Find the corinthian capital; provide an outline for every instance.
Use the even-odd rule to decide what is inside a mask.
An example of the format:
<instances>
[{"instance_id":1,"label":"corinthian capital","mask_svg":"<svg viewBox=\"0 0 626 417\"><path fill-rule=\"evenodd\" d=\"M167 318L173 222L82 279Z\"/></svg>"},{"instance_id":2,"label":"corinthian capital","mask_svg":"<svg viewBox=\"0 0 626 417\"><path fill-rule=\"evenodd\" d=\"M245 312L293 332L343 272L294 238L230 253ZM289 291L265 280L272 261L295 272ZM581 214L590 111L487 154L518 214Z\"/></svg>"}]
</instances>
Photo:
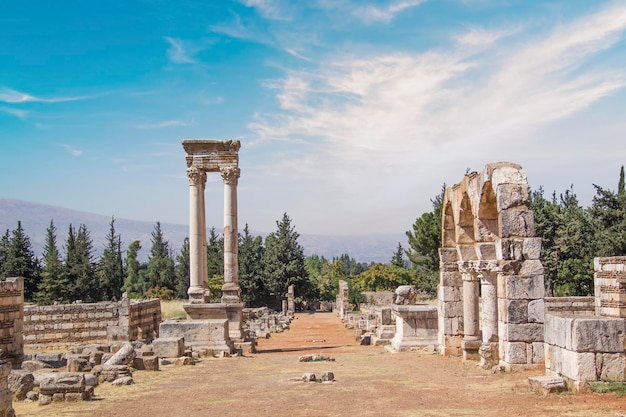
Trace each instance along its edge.
<instances>
[{"instance_id":1,"label":"corinthian capital","mask_svg":"<svg viewBox=\"0 0 626 417\"><path fill-rule=\"evenodd\" d=\"M186 171L190 186L198 186L206 184L206 173L196 167L189 167Z\"/></svg>"},{"instance_id":2,"label":"corinthian capital","mask_svg":"<svg viewBox=\"0 0 626 417\"><path fill-rule=\"evenodd\" d=\"M220 170L224 183L230 185L237 185L239 176L240 176L240 169L236 167L226 167L228 168L223 168Z\"/></svg>"}]
</instances>

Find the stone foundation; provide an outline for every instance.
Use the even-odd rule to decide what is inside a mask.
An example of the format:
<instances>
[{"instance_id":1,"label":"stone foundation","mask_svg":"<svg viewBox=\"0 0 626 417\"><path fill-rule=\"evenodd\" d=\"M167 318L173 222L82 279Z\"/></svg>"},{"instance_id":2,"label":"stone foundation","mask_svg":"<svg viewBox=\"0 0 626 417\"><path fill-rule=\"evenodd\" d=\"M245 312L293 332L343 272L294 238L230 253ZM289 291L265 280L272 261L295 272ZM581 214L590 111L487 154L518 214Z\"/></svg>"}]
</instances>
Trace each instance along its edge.
<instances>
[{"instance_id":1,"label":"stone foundation","mask_svg":"<svg viewBox=\"0 0 626 417\"><path fill-rule=\"evenodd\" d=\"M6 357L19 360L23 353L23 323L24 315L23 284L24 286L23 278L8 278L0 283L0 352Z\"/></svg>"},{"instance_id":2,"label":"stone foundation","mask_svg":"<svg viewBox=\"0 0 626 417\"><path fill-rule=\"evenodd\" d=\"M434 350L437 345L437 309L435 306L425 305L392 305L392 311L395 316L396 328L395 334L391 342L391 346L397 351L404 351L419 348L431 347Z\"/></svg>"},{"instance_id":3,"label":"stone foundation","mask_svg":"<svg viewBox=\"0 0 626 417\"><path fill-rule=\"evenodd\" d=\"M184 339L184 345L195 350L206 349L216 352L234 353L234 344L229 337L229 322L225 319L214 319L212 320L177 321L171 320L161 322L159 333L161 338L170 339Z\"/></svg>"}]
</instances>

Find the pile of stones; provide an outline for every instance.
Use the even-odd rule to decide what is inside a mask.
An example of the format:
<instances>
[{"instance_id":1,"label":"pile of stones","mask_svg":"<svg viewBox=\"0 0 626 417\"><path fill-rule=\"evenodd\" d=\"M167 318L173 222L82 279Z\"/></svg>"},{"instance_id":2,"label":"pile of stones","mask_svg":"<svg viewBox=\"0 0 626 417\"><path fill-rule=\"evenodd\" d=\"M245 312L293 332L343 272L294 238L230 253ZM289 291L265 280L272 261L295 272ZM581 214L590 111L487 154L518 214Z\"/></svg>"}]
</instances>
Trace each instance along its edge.
<instances>
[{"instance_id":1,"label":"pile of stones","mask_svg":"<svg viewBox=\"0 0 626 417\"><path fill-rule=\"evenodd\" d=\"M261 308L253 309L246 309L248 319L243 322L243 330L247 337L256 338L269 338L272 333L279 333L290 328L289 327L293 316L288 314L279 313L265 307Z\"/></svg>"}]
</instances>

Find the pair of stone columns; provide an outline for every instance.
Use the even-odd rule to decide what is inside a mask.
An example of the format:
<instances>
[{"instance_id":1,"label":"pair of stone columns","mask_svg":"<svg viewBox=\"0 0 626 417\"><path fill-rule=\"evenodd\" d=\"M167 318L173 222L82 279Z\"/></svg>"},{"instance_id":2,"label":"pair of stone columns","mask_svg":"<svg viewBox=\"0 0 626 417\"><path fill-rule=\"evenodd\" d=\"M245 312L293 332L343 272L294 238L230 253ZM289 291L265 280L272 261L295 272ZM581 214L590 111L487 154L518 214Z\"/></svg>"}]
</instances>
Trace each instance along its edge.
<instances>
[{"instance_id":1,"label":"pair of stone columns","mask_svg":"<svg viewBox=\"0 0 626 417\"><path fill-rule=\"evenodd\" d=\"M463 281L463 318L464 336L462 342L463 356L465 360L475 360L482 358L484 366L492 366L497 362L498 322L497 273L499 266L497 261L460 261L459 266ZM479 326L479 299L482 303L482 326Z\"/></svg>"},{"instance_id":2,"label":"pair of stone columns","mask_svg":"<svg viewBox=\"0 0 626 417\"><path fill-rule=\"evenodd\" d=\"M208 302L209 296L205 283L207 276L206 224L205 213L205 201L204 196L206 180L206 172L198 167L192 166L187 169L187 176L189 180L190 192L190 240L189 244L190 256L190 283L188 291L190 304L195 304ZM222 303L238 303L240 299L240 289L238 279L238 236L237 213L237 185L241 170L237 167L227 167L219 169L224 183L224 279Z\"/></svg>"}]
</instances>

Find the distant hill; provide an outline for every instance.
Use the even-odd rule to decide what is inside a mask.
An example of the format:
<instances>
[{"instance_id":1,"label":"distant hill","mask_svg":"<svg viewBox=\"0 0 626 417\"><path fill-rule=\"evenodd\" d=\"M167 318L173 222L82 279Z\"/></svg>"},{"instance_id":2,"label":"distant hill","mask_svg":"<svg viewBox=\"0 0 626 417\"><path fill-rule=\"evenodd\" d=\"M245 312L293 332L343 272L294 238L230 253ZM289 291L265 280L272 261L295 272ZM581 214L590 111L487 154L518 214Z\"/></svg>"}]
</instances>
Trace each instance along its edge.
<instances>
[{"instance_id":1,"label":"distant hill","mask_svg":"<svg viewBox=\"0 0 626 417\"><path fill-rule=\"evenodd\" d=\"M77 227L81 224L85 224L91 235L97 256L99 256L106 243L106 235L109 229L110 217L96 214L77 211L71 209L18 200L0 199L0 233L15 229L18 219L29 237L36 255L40 256L44 245L46 230L52 219L57 229L57 243L61 251L66 238L69 225ZM315 254L331 259L346 253L360 262L389 262L399 242L406 246L406 236L402 233L392 234L349 236L309 235L301 234L299 241L307 255ZM117 233L121 235L124 249L134 240L140 240L142 248L139 253L139 259L146 261L151 245L150 241L155 222L138 221L116 218L115 225ZM187 225L161 223L161 227L173 250L178 251L189 231ZM253 235L267 236L267 232L253 232ZM217 231L221 231L221 225L215 225Z\"/></svg>"}]
</instances>

